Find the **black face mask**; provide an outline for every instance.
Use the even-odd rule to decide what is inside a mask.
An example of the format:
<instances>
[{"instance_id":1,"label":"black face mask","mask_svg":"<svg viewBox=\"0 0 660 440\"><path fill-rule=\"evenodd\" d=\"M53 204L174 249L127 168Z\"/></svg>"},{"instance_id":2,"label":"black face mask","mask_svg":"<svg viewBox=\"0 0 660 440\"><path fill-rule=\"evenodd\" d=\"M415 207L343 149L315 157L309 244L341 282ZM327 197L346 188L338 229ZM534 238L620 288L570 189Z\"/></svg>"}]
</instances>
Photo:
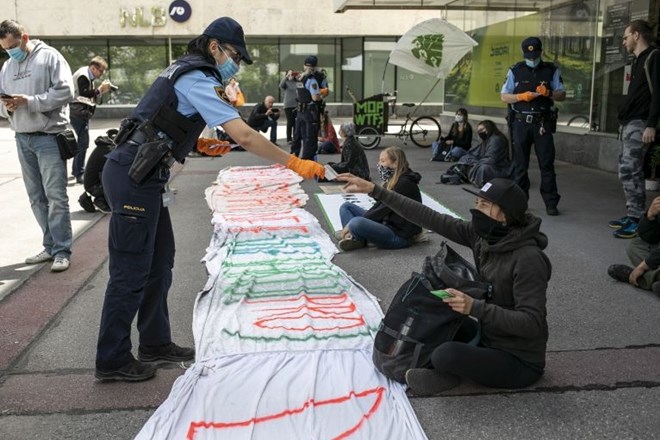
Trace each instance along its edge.
<instances>
[{"instance_id":1,"label":"black face mask","mask_svg":"<svg viewBox=\"0 0 660 440\"><path fill-rule=\"evenodd\" d=\"M478 137L482 139L482 140L486 140L488 136L489 135L485 132L478 132Z\"/></svg>"},{"instance_id":2,"label":"black face mask","mask_svg":"<svg viewBox=\"0 0 660 440\"><path fill-rule=\"evenodd\" d=\"M490 244L494 244L507 235L510 230L510 227L503 224L492 218L480 211L472 208L470 211L472 215L472 223L475 233L485 240Z\"/></svg>"}]
</instances>

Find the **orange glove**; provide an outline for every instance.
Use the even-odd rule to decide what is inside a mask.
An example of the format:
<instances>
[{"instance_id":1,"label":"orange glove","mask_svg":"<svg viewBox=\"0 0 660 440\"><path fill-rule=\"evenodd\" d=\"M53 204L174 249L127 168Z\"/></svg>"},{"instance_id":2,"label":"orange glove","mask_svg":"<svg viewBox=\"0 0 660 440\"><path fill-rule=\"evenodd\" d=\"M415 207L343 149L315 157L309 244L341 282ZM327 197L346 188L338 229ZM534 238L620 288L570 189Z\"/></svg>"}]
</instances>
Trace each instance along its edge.
<instances>
[{"instance_id":1,"label":"orange glove","mask_svg":"<svg viewBox=\"0 0 660 440\"><path fill-rule=\"evenodd\" d=\"M524 101L529 102L536 98L537 96L532 92L527 92L516 94L518 101Z\"/></svg>"},{"instance_id":2,"label":"orange glove","mask_svg":"<svg viewBox=\"0 0 660 440\"><path fill-rule=\"evenodd\" d=\"M302 160L292 154L286 165L286 167L292 170L300 175L304 178L309 179L316 177L320 177L321 178L325 176L325 171L324 167L320 164L314 161L308 160Z\"/></svg>"},{"instance_id":3,"label":"orange glove","mask_svg":"<svg viewBox=\"0 0 660 440\"><path fill-rule=\"evenodd\" d=\"M551 92L545 84L542 84L536 87L536 92L545 97L546 97L550 96L550 92Z\"/></svg>"},{"instance_id":4,"label":"orange glove","mask_svg":"<svg viewBox=\"0 0 660 440\"><path fill-rule=\"evenodd\" d=\"M231 151L231 146L229 142L211 138L198 138L196 146L197 151L204 154L208 156L219 156L227 153Z\"/></svg>"}]
</instances>

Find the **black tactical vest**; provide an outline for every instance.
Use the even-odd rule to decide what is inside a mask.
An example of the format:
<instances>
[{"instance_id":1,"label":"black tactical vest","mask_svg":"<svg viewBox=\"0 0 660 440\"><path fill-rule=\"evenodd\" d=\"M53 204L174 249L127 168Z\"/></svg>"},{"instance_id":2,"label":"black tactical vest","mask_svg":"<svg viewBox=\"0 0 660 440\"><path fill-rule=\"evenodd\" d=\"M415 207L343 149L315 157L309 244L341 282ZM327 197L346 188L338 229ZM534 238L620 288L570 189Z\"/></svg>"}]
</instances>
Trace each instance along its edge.
<instances>
[{"instance_id":1,"label":"black tactical vest","mask_svg":"<svg viewBox=\"0 0 660 440\"><path fill-rule=\"evenodd\" d=\"M193 147L206 124L198 113L188 117L177 112L178 101L173 85L180 76L195 69L201 70L208 76L214 76L222 85L222 80L216 66L200 55L186 55L173 63L160 74L137 105L130 118L140 122L150 121L156 129L164 133L173 140L172 149L174 157L177 161L182 162Z\"/></svg>"},{"instance_id":2,"label":"black tactical vest","mask_svg":"<svg viewBox=\"0 0 660 440\"><path fill-rule=\"evenodd\" d=\"M529 68L523 60L510 68L514 77L515 87L513 93L516 94L530 91L535 92L537 87L543 82L549 90L557 67L553 63L542 61L536 68ZM551 111L553 104L553 100L547 97L541 96L530 102L521 101L513 104L514 111L528 113L545 113Z\"/></svg>"}]
</instances>

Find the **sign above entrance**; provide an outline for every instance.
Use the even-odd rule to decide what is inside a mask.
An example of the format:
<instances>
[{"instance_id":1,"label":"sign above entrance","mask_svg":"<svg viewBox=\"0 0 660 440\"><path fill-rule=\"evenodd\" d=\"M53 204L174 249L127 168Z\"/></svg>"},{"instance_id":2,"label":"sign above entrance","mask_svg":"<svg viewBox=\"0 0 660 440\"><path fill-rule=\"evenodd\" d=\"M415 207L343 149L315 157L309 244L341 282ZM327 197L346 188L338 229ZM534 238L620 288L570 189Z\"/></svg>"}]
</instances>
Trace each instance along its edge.
<instances>
[{"instance_id":1,"label":"sign above entrance","mask_svg":"<svg viewBox=\"0 0 660 440\"><path fill-rule=\"evenodd\" d=\"M187 21L190 17L192 12L192 8L188 2L184 0L174 0L170 5L168 10L170 18L175 21L181 23Z\"/></svg>"},{"instance_id":2,"label":"sign above entrance","mask_svg":"<svg viewBox=\"0 0 660 440\"><path fill-rule=\"evenodd\" d=\"M120 10L120 26L123 28L128 25L134 27L160 27L165 26L167 19L167 12L164 8L155 6L150 8L150 14L144 12L142 7L138 7L131 10L121 7Z\"/></svg>"}]
</instances>

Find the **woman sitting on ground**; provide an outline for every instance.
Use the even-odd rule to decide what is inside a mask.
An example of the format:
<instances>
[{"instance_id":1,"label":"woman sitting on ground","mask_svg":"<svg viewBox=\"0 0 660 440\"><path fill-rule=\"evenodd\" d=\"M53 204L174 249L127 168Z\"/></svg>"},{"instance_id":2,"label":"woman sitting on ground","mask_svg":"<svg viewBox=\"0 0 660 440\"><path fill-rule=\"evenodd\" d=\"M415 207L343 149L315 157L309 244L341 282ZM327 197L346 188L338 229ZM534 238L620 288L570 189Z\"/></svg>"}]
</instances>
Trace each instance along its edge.
<instances>
[{"instance_id":1,"label":"woman sitting on ground","mask_svg":"<svg viewBox=\"0 0 660 440\"><path fill-rule=\"evenodd\" d=\"M466 176L468 181L478 187L481 187L485 183L497 177L511 178L512 170L508 155L508 140L491 120L484 120L479 123L477 127L477 132L481 142L477 145L471 148L466 154L461 157L456 165L448 170L449 175L453 171L457 171L461 176L464 181Z\"/></svg>"},{"instance_id":2,"label":"woman sitting on ground","mask_svg":"<svg viewBox=\"0 0 660 440\"><path fill-rule=\"evenodd\" d=\"M439 213L424 205L384 188L350 175L339 175L338 180L345 181L345 192L366 193L408 220L436 232L457 243L471 248L477 269L484 280L492 284L492 296L483 300L477 300L456 289L446 289L452 296L444 300L454 311L476 318L481 327L482 335L477 346L455 340L440 344L431 355L432 369L411 369L406 372L406 382L414 394L425 396L434 395L454 387L464 378L486 386L498 388L524 388L536 382L544 372L548 330L546 318L546 292L551 273L551 264L544 252L548 242L546 235L540 231L541 220L527 212L527 198L523 190L510 180L496 177L479 190L463 189L477 196L475 209L471 209L472 219L467 221Z\"/></svg>"},{"instance_id":3,"label":"woman sitting on ground","mask_svg":"<svg viewBox=\"0 0 660 440\"><path fill-rule=\"evenodd\" d=\"M340 206L340 217L343 228L336 236L340 240L338 245L341 250L347 251L363 247L369 242L380 248L389 249L397 249L409 247L415 240L416 236L422 232L421 228L407 220L379 201L367 211L349 201ZM387 147L380 155L377 168L384 185L388 189L405 197L421 203L421 195L418 185L422 175L411 170L404 152L400 147Z\"/></svg>"},{"instance_id":4,"label":"woman sitting on ground","mask_svg":"<svg viewBox=\"0 0 660 440\"><path fill-rule=\"evenodd\" d=\"M341 157L339 163L331 162L327 162L337 174L345 173L349 173L370 181L370 176L369 167L366 155L363 149L360 145L355 137L355 132L356 128L354 122L347 122L340 125L339 136L345 139L341 147Z\"/></svg>"},{"instance_id":5,"label":"woman sitting on ground","mask_svg":"<svg viewBox=\"0 0 660 440\"><path fill-rule=\"evenodd\" d=\"M463 108L459 108L456 113L455 119L450 128L447 136L443 138L442 143L441 156L432 158L436 161L455 161L468 151L471 147L473 135L473 131L468 119L468 114L467 110Z\"/></svg>"}]
</instances>

